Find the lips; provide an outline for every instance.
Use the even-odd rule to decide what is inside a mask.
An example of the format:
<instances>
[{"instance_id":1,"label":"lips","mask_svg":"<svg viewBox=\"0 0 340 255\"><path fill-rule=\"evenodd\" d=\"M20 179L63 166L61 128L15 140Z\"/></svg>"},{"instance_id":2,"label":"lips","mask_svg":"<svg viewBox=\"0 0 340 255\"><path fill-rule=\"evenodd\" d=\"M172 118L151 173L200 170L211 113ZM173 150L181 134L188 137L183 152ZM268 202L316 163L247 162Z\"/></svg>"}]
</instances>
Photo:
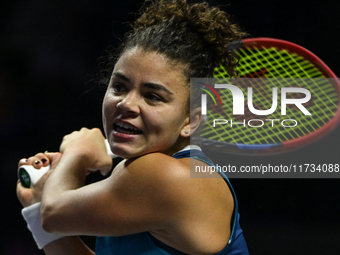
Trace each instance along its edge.
<instances>
[{"instance_id":1,"label":"lips","mask_svg":"<svg viewBox=\"0 0 340 255\"><path fill-rule=\"evenodd\" d=\"M143 131L126 122L118 121L115 123L114 124L114 130L121 133L128 134L142 134L143 132Z\"/></svg>"}]
</instances>

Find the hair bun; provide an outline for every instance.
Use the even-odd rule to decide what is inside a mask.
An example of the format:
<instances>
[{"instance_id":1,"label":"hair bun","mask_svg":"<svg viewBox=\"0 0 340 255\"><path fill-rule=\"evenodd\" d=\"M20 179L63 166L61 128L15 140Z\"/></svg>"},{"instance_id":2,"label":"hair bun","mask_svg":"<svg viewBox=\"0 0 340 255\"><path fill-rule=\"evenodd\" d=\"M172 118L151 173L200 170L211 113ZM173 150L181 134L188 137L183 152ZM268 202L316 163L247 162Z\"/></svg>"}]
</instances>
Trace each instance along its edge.
<instances>
[{"instance_id":1,"label":"hair bun","mask_svg":"<svg viewBox=\"0 0 340 255\"><path fill-rule=\"evenodd\" d=\"M142 13L139 19L137 19L133 27L135 31L142 30L147 28L159 26L167 22L167 26L173 26L175 30L180 28L192 33L197 34L198 38L204 46L206 52L204 55L208 56L207 60L214 68L222 64L228 72L229 74L234 75L234 69L236 65L236 60L233 52L228 49L227 45L244 37L246 33L240 31L237 25L230 22L229 14L217 7L212 7L206 2L189 5L186 0L163 0L157 1L147 0L142 9Z\"/></svg>"}]
</instances>

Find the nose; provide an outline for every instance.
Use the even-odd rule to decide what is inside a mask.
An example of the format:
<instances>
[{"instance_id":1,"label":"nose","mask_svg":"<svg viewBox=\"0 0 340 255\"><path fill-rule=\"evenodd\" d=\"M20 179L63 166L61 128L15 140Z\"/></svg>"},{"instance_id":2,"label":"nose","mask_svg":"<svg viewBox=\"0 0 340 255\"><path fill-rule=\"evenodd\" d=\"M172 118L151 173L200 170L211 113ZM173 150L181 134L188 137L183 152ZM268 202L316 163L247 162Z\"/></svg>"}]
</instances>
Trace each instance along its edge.
<instances>
[{"instance_id":1,"label":"nose","mask_svg":"<svg viewBox=\"0 0 340 255\"><path fill-rule=\"evenodd\" d=\"M136 93L132 92L129 93L117 103L117 108L120 108L123 112L123 113L131 115L138 115L140 112L140 99Z\"/></svg>"}]
</instances>

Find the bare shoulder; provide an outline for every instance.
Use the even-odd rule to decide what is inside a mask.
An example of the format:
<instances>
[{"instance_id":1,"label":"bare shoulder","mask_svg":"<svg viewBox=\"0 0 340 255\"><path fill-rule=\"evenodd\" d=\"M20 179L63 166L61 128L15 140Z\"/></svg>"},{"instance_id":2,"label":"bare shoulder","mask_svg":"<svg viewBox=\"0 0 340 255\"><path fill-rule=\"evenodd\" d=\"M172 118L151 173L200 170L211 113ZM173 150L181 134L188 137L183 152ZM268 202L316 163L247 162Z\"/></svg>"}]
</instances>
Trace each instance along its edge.
<instances>
[{"instance_id":1,"label":"bare shoulder","mask_svg":"<svg viewBox=\"0 0 340 255\"><path fill-rule=\"evenodd\" d=\"M176 197L175 202L180 203L182 199L186 204L188 198L193 199L196 197L202 197L200 193L209 194L208 190L216 192L220 189L227 192L229 189L222 178L217 173L214 175L202 175L201 178L192 178L190 171L190 168L195 168L195 166L207 165L205 163L194 159L187 158L177 159L161 153L150 153L138 158L121 162L121 164L116 167L114 175L118 175L120 179L124 179L129 178L131 182L138 183L157 190L158 193L168 193L166 198L171 199L171 197ZM221 185L224 187L221 189Z\"/></svg>"},{"instance_id":2,"label":"bare shoulder","mask_svg":"<svg viewBox=\"0 0 340 255\"><path fill-rule=\"evenodd\" d=\"M120 183L124 184L125 186L129 185L129 190L133 189L137 192L143 191L143 197L152 197L152 201L154 201L156 206L161 206L156 202L164 202L163 206L171 207L173 205L170 200L174 199L173 203L179 203L178 193L182 194L187 187L188 182L190 182L190 163L188 159L179 160L167 155L160 153L151 153L138 158L122 161L115 169L112 174L112 178L113 180L112 185L116 185Z\"/></svg>"},{"instance_id":3,"label":"bare shoulder","mask_svg":"<svg viewBox=\"0 0 340 255\"><path fill-rule=\"evenodd\" d=\"M121 162L121 164L117 166L116 170L120 171L124 170L128 174L144 174L140 178L147 178L151 181L156 180L160 181L158 178L162 180L169 181L174 178L182 178L191 173L187 171L190 166L189 159L180 160L164 154L160 153L151 153L140 157Z\"/></svg>"},{"instance_id":4,"label":"bare shoulder","mask_svg":"<svg viewBox=\"0 0 340 255\"><path fill-rule=\"evenodd\" d=\"M161 223L149 230L150 233L163 242L177 249L187 253L216 253L225 247L229 238L230 232L230 223L234 207L234 201L228 186L222 178L218 178L218 175L213 178L190 178L190 166L201 165L206 165L203 162L189 158L177 159L170 156L159 153L152 153L138 158L121 163L115 170L121 180L129 179L125 184L137 185L139 192L143 192L143 196L147 196L150 199L148 203L152 207L154 212L157 211L156 217L160 216Z\"/></svg>"}]
</instances>

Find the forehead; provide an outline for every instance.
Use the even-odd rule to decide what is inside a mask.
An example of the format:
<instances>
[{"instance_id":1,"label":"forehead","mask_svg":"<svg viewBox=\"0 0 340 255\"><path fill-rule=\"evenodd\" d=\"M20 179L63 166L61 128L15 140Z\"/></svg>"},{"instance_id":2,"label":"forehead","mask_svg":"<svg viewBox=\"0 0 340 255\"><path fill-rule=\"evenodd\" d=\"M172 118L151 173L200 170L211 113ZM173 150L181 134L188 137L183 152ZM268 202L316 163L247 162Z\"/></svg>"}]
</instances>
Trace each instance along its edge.
<instances>
[{"instance_id":1,"label":"forehead","mask_svg":"<svg viewBox=\"0 0 340 255\"><path fill-rule=\"evenodd\" d=\"M163 84L165 86L170 86L175 84L187 87L188 85L188 80L184 74L184 65L177 63L177 64L170 60L164 55L156 52L148 52L144 51L137 47L124 52L117 62L114 68L113 73L120 72L127 76L129 79L140 80L143 82L154 82Z\"/></svg>"}]
</instances>

